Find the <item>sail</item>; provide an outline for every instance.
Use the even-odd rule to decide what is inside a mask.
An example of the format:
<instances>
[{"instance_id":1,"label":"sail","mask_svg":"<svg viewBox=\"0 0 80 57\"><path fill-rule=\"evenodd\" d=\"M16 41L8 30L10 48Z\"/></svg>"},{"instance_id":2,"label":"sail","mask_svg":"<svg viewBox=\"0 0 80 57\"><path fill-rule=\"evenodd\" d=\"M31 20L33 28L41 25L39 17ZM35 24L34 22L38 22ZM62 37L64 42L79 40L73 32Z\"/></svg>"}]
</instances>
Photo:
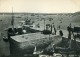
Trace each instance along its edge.
<instances>
[{"instance_id":1,"label":"sail","mask_svg":"<svg viewBox=\"0 0 80 57\"><path fill-rule=\"evenodd\" d=\"M43 53L43 50L39 51L41 50L37 50L36 46L35 46L33 54L39 54Z\"/></svg>"},{"instance_id":2,"label":"sail","mask_svg":"<svg viewBox=\"0 0 80 57\"><path fill-rule=\"evenodd\" d=\"M35 46L33 54L37 54L36 47L37 46Z\"/></svg>"}]
</instances>

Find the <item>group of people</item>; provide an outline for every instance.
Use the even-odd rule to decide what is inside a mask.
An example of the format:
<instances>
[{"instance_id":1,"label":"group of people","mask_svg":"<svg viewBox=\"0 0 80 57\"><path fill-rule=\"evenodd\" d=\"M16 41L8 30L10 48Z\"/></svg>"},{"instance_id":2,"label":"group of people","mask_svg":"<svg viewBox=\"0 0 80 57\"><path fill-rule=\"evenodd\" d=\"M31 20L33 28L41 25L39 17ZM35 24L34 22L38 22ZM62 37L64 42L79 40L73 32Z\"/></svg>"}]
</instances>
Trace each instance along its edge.
<instances>
[{"instance_id":1,"label":"group of people","mask_svg":"<svg viewBox=\"0 0 80 57\"><path fill-rule=\"evenodd\" d=\"M46 29L49 30L47 29L51 28L51 33L55 35L56 35L57 30L54 25L54 22L53 24L49 25L51 24L46 24ZM63 32L60 28L60 24L59 27L59 31L60 29L59 34L61 36L63 36Z\"/></svg>"}]
</instances>

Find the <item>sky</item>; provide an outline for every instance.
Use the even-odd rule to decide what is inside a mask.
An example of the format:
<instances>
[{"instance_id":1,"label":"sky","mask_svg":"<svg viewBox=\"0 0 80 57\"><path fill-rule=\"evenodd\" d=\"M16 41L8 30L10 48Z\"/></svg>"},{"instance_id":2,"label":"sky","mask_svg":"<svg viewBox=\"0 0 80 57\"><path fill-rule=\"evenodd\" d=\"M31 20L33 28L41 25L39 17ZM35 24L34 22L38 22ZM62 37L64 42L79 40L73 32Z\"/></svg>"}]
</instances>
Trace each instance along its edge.
<instances>
[{"instance_id":1,"label":"sky","mask_svg":"<svg viewBox=\"0 0 80 57\"><path fill-rule=\"evenodd\" d=\"M80 0L0 0L0 12L12 12L12 8L13 8L13 12L21 12L34 13L73 13L79 11L80 11Z\"/></svg>"}]
</instances>

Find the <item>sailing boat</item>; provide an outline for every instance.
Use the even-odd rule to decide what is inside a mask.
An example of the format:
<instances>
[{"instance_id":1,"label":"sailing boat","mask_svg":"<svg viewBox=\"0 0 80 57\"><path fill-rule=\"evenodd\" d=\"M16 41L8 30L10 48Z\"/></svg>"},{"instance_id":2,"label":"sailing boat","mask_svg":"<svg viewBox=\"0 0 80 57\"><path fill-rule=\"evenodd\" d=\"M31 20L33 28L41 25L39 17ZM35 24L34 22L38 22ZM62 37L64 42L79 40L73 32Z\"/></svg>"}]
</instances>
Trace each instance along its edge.
<instances>
[{"instance_id":1,"label":"sailing boat","mask_svg":"<svg viewBox=\"0 0 80 57\"><path fill-rule=\"evenodd\" d=\"M11 23L11 27L7 29L5 29L6 33L8 31L9 33L10 30L8 29L12 29L13 32L12 32L14 35L14 20L13 11L13 7L12 9L12 18ZM6 42L8 42L9 38L8 40L9 37L3 37L3 40ZM8 36L9 36L9 35L8 34Z\"/></svg>"}]
</instances>

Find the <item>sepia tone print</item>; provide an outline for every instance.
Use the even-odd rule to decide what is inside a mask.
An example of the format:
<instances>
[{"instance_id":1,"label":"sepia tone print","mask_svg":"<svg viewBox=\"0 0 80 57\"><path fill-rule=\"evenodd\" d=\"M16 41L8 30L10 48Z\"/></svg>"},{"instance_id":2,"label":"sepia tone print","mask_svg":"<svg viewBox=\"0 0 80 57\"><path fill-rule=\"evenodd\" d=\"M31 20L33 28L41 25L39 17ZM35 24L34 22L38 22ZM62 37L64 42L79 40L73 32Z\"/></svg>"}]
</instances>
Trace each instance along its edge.
<instances>
[{"instance_id":1,"label":"sepia tone print","mask_svg":"<svg viewBox=\"0 0 80 57\"><path fill-rule=\"evenodd\" d=\"M46 0L15 0L0 0L0 57L80 57L80 3L79 5L80 1L78 0Z\"/></svg>"}]
</instances>

